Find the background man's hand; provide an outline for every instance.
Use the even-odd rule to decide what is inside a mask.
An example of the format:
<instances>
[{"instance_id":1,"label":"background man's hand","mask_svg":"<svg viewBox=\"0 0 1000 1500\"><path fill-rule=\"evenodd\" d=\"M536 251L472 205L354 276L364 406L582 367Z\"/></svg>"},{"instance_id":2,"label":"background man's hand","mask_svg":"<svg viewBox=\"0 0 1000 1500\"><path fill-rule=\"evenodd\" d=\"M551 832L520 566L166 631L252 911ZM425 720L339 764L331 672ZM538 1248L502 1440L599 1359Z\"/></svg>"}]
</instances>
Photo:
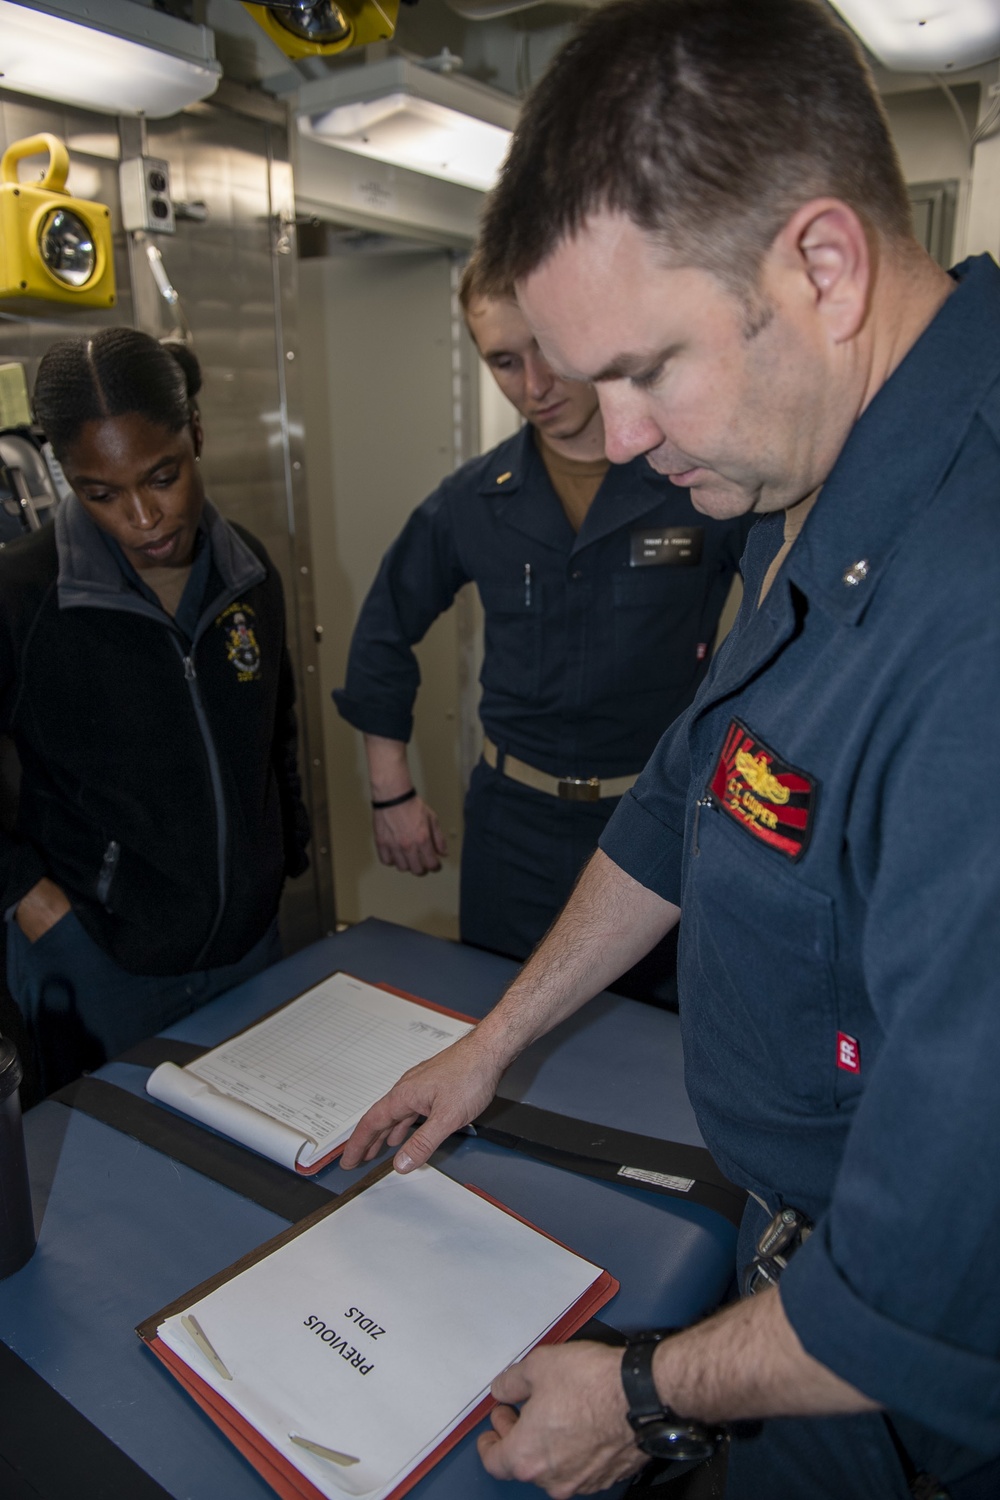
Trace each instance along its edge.
<instances>
[{"instance_id":1,"label":"background man's hand","mask_svg":"<svg viewBox=\"0 0 1000 1500\"><path fill-rule=\"evenodd\" d=\"M421 797L415 796L390 808L373 810L373 827L375 843L380 861L401 871L421 875L440 869L440 859L447 854L447 842L435 812ZM405 742L365 733L364 744L373 802L391 800L403 795L414 786L408 763L407 746Z\"/></svg>"},{"instance_id":2,"label":"background man's hand","mask_svg":"<svg viewBox=\"0 0 1000 1500\"><path fill-rule=\"evenodd\" d=\"M423 875L441 868L441 858L447 854L447 841L436 814L418 795L394 808L373 811L373 832L379 859L385 865L394 866L400 871Z\"/></svg>"},{"instance_id":3,"label":"background man's hand","mask_svg":"<svg viewBox=\"0 0 1000 1500\"><path fill-rule=\"evenodd\" d=\"M340 1158L341 1166L348 1170L375 1157L386 1146L400 1146L421 1115L427 1117L395 1159L396 1170L407 1171L423 1164L448 1135L470 1123L492 1099L506 1063L490 1053L473 1032L432 1058L409 1070L359 1121Z\"/></svg>"},{"instance_id":4,"label":"background man's hand","mask_svg":"<svg viewBox=\"0 0 1000 1500\"><path fill-rule=\"evenodd\" d=\"M47 877L43 877L21 900L14 911L15 920L29 942L34 943L71 910L70 903L61 888Z\"/></svg>"},{"instance_id":5,"label":"background man's hand","mask_svg":"<svg viewBox=\"0 0 1000 1500\"><path fill-rule=\"evenodd\" d=\"M648 1460L635 1445L620 1376L622 1350L582 1341L555 1347L540 1347L496 1378L491 1391L500 1403L491 1416L493 1430L478 1438L478 1450L485 1468L493 1477L535 1483L554 1500L600 1491L638 1471Z\"/></svg>"}]
</instances>

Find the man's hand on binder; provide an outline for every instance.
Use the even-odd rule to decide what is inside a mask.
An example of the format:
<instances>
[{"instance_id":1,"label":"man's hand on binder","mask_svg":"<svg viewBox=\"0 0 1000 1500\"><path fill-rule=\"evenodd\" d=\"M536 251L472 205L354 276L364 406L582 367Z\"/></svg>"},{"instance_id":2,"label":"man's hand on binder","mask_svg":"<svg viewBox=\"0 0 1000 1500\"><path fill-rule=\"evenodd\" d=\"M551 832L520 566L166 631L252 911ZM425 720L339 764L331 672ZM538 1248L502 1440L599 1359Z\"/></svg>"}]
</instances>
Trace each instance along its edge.
<instances>
[{"instance_id":1,"label":"man's hand on binder","mask_svg":"<svg viewBox=\"0 0 1000 1500\"><path fill-rule=\"evenodd\" d=\"M472 1122L493 1098L504 1070L529 1044L570 1015L645 954L679 921L680 909L646 889L598 850L591 858L558 921L491 1012L468 1036L410 1071L360 1119L340 1159L346 1170L373 1159L385 1146L399 1147L422 1115L426 1119L395 1158L396 1170L405 1172L423 1164L448 1135Z\"/></svg>"},{"instance_id":2,"label":"man's hand on binder","mask_svg":"<svg viewBox=\"0 0 1000 1500\"><path fill-rule=\"evenodd\" d=\"M448 1048L406 1072L394 1087L363 1115L341 1154L340 1163L346 1171L374 1158L385 1146L400 1147L411 1131L404 1150L399 1151L394 1162L397 1171L406 1172L424 1164L446 1137L470 1123L491 1102L509 1058L499 1058L481 1038L477 1029ZM425 1123L412 1130L422 1116Z\"/></svg>"},{"instance_id":3,"label":"man's hand on binder","mask_svg":"<svg viewBox=\"0 0 1000 1500\"><path fill-rule=\"evenodd\" d=\"M491 1414L493 1430L478 1438L478 1451L485 1468L493 1477L535 1483L554 1500L568 1500L572 1495L596 1493L637 1472L649 1460L637 1447L627 1419L627 1408L621 1380L622 1350L583 1341L560 1346L541 1346L502 1373L492 1384L492 1393L500 1403Z\"/></svg>"}]
</instances>

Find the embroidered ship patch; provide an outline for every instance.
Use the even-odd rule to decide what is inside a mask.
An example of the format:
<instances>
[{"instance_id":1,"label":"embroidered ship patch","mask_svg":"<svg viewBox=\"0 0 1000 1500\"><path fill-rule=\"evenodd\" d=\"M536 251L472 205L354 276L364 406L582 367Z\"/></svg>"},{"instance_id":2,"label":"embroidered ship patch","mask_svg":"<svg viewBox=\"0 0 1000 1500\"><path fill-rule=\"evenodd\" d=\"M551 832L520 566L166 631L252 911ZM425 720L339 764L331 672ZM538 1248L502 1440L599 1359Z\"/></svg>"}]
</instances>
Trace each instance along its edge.
<instances>
[{"instance_id":1,"label":"embroidered ship patch","mask_svg":"<svg viewBox=\"0 0 1000 1500\"><path fill-rule=\"evenodd\" d=\"M714 804L755 837L793 860L800 858L808 843L814 814L817 788L815 780L782 760L738 720L733 718L726 733L716 766L706 788Z\"/></svg>"},{"instance_id":2,"label":"embroidered ship patch","mask_svg":"<svg viewBox=\"0 0 1000 1500\"><path fill-rule=\"evenodd\" d=\"M226 654L228 660L236 670L239 682L251 682L259 677L261 665L261 653L251 621L254 611L249 605L238 603L225 610L215 623L222 624L228 617L230 622L226 634Z\"/></svg>"}]
</instances>

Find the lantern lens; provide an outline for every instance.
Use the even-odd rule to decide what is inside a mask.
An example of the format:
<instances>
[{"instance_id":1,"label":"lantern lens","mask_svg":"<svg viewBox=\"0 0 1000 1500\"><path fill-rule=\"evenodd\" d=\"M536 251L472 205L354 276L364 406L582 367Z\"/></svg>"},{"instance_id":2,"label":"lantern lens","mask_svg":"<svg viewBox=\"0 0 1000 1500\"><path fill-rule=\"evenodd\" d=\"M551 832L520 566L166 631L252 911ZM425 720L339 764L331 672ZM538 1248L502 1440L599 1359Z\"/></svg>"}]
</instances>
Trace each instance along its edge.
<instances>
[{"instance_id":1,"label":"lantern lens","mask_svg":"<svg viewBox=\"0 0 1000 1500\"><path fill-rule=\"evenodd\" d=\"M42 260L50 272L60 281L69 287L81 288L91 280L95 272L97 256L91 231L83 219L68 210L57 208L46 214L39 232L39 248Z\"/></svg>"}]
</instances>

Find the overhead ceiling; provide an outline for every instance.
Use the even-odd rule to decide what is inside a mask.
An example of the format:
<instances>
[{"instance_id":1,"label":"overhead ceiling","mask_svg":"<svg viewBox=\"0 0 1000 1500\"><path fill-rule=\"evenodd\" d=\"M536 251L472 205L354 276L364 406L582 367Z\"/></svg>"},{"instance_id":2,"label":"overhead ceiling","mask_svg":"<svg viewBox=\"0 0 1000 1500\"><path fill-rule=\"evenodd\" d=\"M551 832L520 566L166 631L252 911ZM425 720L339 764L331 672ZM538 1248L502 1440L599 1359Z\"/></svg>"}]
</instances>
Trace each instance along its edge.
<instances>
[{"instance_id":1,"label":"overhead ceiling","mask_svg":"<svg viewBox=\"0 0 1000 1500\"><path fill-rule=\"evenodd\" d=\"M415 59L432 59L446 52L459 60L462 73L520 99L529 91L568 36L577 18L605 0L403 0L393 42L345 52L334 58L306 59L293 65L263 34L237 0L157 0L158 7L191 17L193 12L215 30L217 51L227 76L239 82L258 84L275 92L287 93L303 78L314 78L332 70L361 67L368 58L397 52ZM888 73L870 58L879 86L886 92L929 86L927 74Z\"/></svg>"}]
</instances>

